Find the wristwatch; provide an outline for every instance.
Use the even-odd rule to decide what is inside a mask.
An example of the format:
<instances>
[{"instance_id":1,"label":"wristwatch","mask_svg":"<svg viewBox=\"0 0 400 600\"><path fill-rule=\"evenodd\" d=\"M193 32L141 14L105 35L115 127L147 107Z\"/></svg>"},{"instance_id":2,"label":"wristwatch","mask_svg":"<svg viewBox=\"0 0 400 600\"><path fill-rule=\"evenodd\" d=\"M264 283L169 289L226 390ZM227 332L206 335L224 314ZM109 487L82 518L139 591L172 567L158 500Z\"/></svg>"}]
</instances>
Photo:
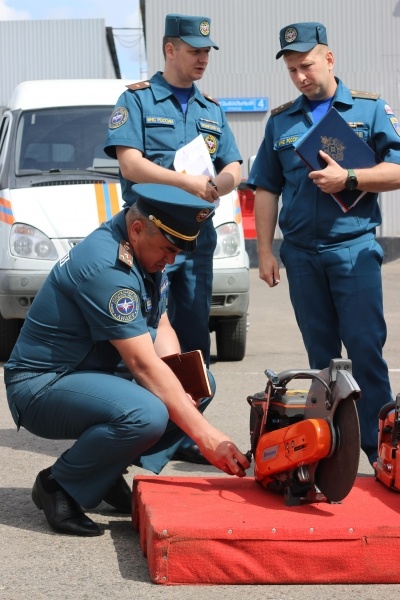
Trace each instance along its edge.
<instances>
[{"instance_id":1,"label":"wristwatch","mask_svg":"<svg viewBox=\"0 0 400 600\"><path fill-rule=\"evenodd\" d=\"M358 185L358 181L354 171L353 169L349 169L347 170L348 176L345 183L345 189L348 190L353 190L357 189Z\"/></svg>"}]
</instances>

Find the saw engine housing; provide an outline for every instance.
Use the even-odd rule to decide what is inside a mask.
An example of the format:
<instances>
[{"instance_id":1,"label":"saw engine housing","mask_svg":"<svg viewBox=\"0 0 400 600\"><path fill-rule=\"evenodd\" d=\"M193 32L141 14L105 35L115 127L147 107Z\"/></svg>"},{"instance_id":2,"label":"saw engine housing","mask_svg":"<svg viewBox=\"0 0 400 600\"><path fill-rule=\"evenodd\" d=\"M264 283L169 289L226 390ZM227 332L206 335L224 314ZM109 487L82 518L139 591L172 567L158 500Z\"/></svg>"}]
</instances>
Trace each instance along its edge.
<instances>
[{"instance_id":1,"label":"saw engine housing","mask_svg":"<svg viewBox=\"0 0 400 600\"><path fill-rule=\"evenodd\" d=\"M378 457L377 461L374 465L376 478L388 487L400 491L400 392L395 401L387 404L382 407L379 413L378 453Z\"/></svg>"},{"instance_id":2,"label":"saw engine housing","mask_svg":"<svg viewBox=\"0 0 400 600\"><path fill-rule=\"evenodd\" d=\"M296 505L303 501L314 502L325 499L331 502L339 502L350 492L357 474L360 451L360 432L355 400L360 397L360 391L352 375L350 360L334 359L325 370L288 370L277 374L269 370L264 371L268 379L265 390L247 398L250 408L250 430L251 452L254 458L254 475L257 482L265 488L283 492L287 505ZM288 384L295 379L312 380L309 389L289 389Z\"/></svg>"}]
</instances>

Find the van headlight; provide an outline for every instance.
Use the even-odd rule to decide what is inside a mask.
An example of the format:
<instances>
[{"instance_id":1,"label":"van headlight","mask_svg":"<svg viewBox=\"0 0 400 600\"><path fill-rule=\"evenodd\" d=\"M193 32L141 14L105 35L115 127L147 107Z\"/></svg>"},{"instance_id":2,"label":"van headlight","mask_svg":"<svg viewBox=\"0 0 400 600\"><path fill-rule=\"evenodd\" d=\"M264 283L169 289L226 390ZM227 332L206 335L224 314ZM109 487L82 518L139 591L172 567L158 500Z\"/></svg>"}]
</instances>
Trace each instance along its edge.
<instances>
[{"instance_id":1,"label":"van headlight","mask_svg":"<svg viewBox=\"0 0 400 600\"><path fill-rule=\"evenodd\" d=\"M11 255L21 258L52 260L58 259L58 255L55 247L52 241L43 233L34 227L23 224L17 223L12 226L10 237L10 249Z\"/></svg>"},{"instance_id":2,"label":"van headlight","mask_svg":"<svg viewBox=\"0 0 400 600\"><path fill-rule=\"evenodd\" d=\"M218 259L237 256L240 252L240 237L239 228L237 224L233 222L227 223L221 225L216 228L217 238L217 244L214 253L214 258Z\"/></svg>"}]
</instances>

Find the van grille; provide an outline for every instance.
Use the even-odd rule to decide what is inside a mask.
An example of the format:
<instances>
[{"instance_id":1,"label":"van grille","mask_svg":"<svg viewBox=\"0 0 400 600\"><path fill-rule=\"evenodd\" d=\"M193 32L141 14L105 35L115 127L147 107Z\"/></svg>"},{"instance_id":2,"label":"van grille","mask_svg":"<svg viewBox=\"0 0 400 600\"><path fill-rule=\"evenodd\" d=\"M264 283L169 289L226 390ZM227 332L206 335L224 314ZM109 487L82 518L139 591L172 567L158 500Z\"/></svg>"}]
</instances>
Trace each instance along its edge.
<instances>
[{"instance_id":1,"label":"van grille","mask_svg":"<svg viewBox=\"0 0 400 600\"><path fill-rule=\"evenodd\" d=\"M90 185L97 184L103 184L107 183L103 180L91 180L84 179L80 180L58 180L33 183L31 187L59 186L71 185L75 185L90 184Z\"/></svg>"}]
</instances>

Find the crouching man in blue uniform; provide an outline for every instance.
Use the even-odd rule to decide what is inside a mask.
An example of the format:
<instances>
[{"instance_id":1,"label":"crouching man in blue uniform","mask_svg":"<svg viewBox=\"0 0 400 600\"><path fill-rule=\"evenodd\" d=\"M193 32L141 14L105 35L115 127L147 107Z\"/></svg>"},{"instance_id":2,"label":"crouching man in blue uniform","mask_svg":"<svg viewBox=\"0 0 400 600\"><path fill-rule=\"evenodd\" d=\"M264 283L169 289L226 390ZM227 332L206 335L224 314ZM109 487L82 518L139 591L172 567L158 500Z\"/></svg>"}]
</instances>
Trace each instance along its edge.
<instances>
[{"instance_id":1,"label":"crouching man in blue uniform","mask_svg":"<svg viewBox=\"0 0 400 600\"><path fill-rule=\"evenodd\" d=\"M328 45L326 29L321 23L308 23L289 24L280 31L281 49L275 58L283 57L290 78L301 94L298 98L272 111L248 181L256 190L255 213L258 243L260 277L272 288L279 282L279 265L271 250L278 213L278 200L282 194L282 208L279 214L279 223L284 239L281 249L281 258L286 268L291 300L312 368L322 369L328 366L332 358L341 357L342 342L352 363L353 374L363 394L357 405L360 421L362 447L372 465L376 459L378 439L378 414L381 407L392 400L387 366L382 353L386 337L386 327L383 310L381 268L383 253L375 238L376 228L382 223L377 193L400 188L400 126L390 107L376 94L350 90L333 74L334 56ZM376 153L383 162L372 168L345 170L326 153L320 152L327 166L311 173L295 152L294 146L327 111L332 105L356 132ZM366 193L352 209L344 213L331 195L344 189L357 189Z\"/></svg>"},{"instance_id":2,"label":"crouching man in blue uniform","mask_svg":"<svg viewBox=\"0 0 400 600\"><path fill-rule=\"evenodd\" d=\"M164 267L172 263L179 251L193 251L201 227L214 210L209 203L175 187L158 184L139 184L134 187L136 202L102 225L74 248L55 265L33 302L11 356L4 368L8 402L16 425L44 438L76 440L72 447L61 455L52 466L39 473L32 489L32 498L36 506L43 510L49 524L54 530L66 534L89 536L99 535L103 532L83 511L82 507L94 508L103 500L123 513L131 511L131 490L122 474L130 464L135 464L158 474L174 454L185 435L191 436L209 461L218 468L231 475L243 476L250 463L227 436L214 427L201 415L212 398L203 399L198 406L185 392L175 375L160 357L180 351L178 339L169 322L166 310L168 282ZM128 378L117 373L122 360L132 375Z\"/></svg>"}]
</instances>

